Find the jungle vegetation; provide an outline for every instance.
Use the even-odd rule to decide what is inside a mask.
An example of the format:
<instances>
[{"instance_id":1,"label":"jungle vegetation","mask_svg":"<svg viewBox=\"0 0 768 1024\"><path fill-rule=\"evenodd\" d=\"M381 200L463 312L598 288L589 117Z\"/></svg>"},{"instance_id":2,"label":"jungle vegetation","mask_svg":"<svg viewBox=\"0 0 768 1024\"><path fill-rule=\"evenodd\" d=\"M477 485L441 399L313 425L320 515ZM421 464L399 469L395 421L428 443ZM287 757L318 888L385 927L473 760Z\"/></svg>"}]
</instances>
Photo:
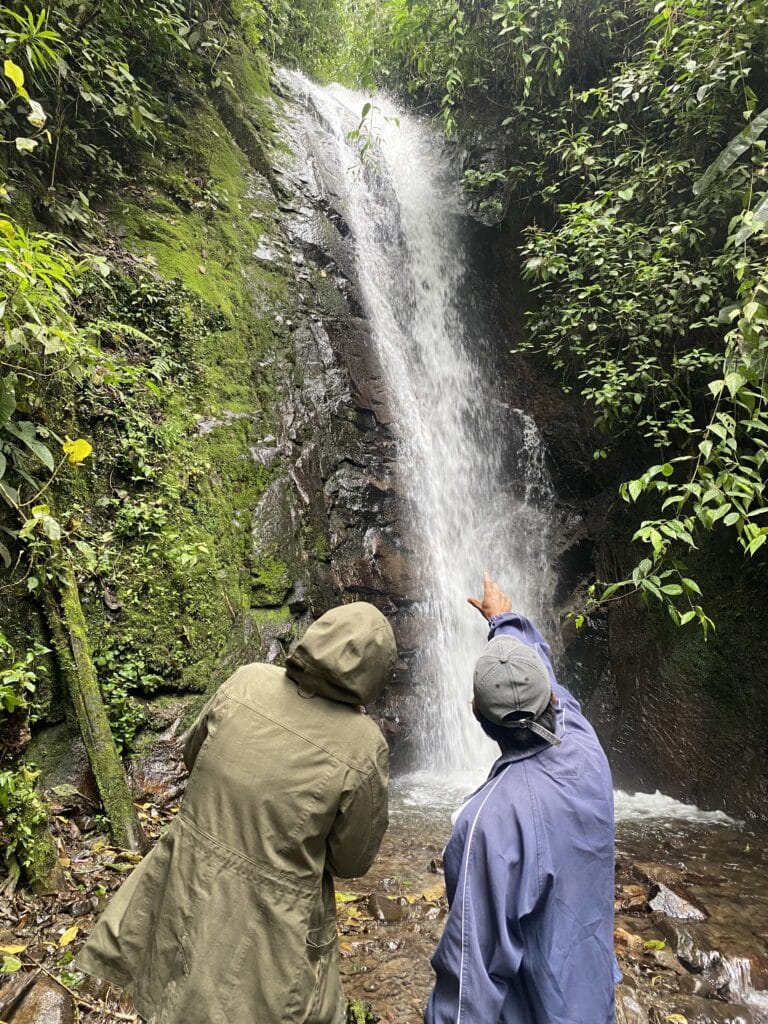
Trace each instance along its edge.
<instances>
[{"instance_id":1,"label":"jungle vegetation","mask_svg":"<svg viewBox=\"0 0 768 1024\"><path fill-rule=\"evenodd\" d=\"M638 592L662 603L675 623L711 627L697 582L686 569L687 556L703 542L736 543L747 559L759 555L768 538L766 372L768 349L768 160L768 13L760 0L353 0L337 3L333 33L305 37L306 59L320 75L345 77L351 84L388 88L441 120L444 131L470 149L463 182L476 207L489 223L511 222L519 232L524 274L533 292L526 329L515 348L530 353L587 403L603 440L593 453L598 460L639 448L646 466L621 486L621 496L637 509L636 542L644 549L629 577L595 586L590 607ZM494 141L484 149L475 145L478 133Z\"/></svg>"},{"instance_id":2,"label":"jungle vegetation","mask_svg":"<svg viewBox=\"0 0 768 1024\"><path fill-rule=\"evenodd\" d=\"M176 632L157 641L167 661L152 658L152 637L139 625L118 640L106 632L94 651L84 635L80 597L97 593L108 609L117 598L103 581L119 579L127 607L153 601L171 616L167 597L153 592L159 560L208 627L205 575L226 572L208 534L196 527L185 501L204 475L201 461L186 448L177 397L205 390L197 354L218 331L238 332L235 299L224 312L205 300L222 287L209 268L175 263L176 209L158 211L170 234L169 265L190 289L172 287L119 253L104 216L115 194L130 197L136 178L181 158L176 110L198 96L234 105L243 89L228 58L243 44L262 61L293 63L325 79L394 92L461 144L485 135L494 145L473 147L463 177L469 200L487 224L514 225L531 297L526 328L514 343L587 404L602 439L594 454L601 463L635 450L640 465L620 488L636 516L637 563L627 578L595 584L590 607L637 592L661 603L676 624L712 625L688 556L713 538L760 562L768 538L766 366L768 351L768 18L763 0L122 0L15 1L0 8L2 59L0 82L0 490L0 597L43 610L51 640L21 647L0 627L0 809L5 857L30 876L44 875L54 851L45 846L45 811L34 791L34 770L14 764L14 735L37 711L51 646L56 648L72 696L108 763L97 770L115 834L124 843L137 842L121 761L142 719L133 694L162 686L166 668L185 681L193 639ZM173 183L175 203L207 225L236 206L236 163L229 195L214 187L205 166ZM375 133L370 106L361 111L361 138ZM84 700L82 682L94 685L98 669L101 698ZM242 503L252 502L260 481L245 481ZM234 584L220 599L240 600Z\"/></svg>"}]
</instances>

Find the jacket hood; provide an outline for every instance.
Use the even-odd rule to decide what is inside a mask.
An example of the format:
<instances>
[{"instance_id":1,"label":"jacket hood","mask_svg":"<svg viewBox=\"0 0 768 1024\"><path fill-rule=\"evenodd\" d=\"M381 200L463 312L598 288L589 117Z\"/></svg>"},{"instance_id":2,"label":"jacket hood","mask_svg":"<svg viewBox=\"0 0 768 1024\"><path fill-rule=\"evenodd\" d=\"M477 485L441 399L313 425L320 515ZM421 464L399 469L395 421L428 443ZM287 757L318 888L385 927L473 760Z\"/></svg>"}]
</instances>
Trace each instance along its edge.
<instances>
[{"instance_id":1,"label":"jacket hood","mask_svg":"<svg viewBox=\"0 0 768 1024\"><path fill-rule=\"evenodd\" d=\"M375 700L380 694L395 665L396 647L393 631L386 617L372 605L364 602L357 602L330 610L313 623L286 662L288 677L297 684L303 696L319 695L340 702L365 705Z\"/></svg>"}]
</instances>

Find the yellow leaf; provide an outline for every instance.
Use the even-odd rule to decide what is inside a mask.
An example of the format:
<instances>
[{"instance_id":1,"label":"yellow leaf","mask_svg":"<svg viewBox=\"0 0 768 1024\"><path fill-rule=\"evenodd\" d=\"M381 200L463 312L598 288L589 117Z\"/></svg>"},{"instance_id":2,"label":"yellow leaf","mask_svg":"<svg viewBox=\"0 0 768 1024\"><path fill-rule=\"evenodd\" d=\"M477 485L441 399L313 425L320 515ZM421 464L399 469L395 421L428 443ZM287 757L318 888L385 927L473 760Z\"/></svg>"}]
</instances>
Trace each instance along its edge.
<instances>
[{"instance_id":1,"label":"yellow leaf","mask_svg":"<svg viewBox=\"0 0 768 1024\"><path fill-rule=\"evenodd\" d=\"M0 945L0 952L8 954L16 954L24 951L28 948L26 945L19 944L15 945Z\"/></svg>"},{"instance_id":2,"label":"yellow leaf","mask_svg":"<svg viewBox=\"0 0 768 1024\"><path fill-rule=\"evenodd\" d=\"M70 463L76 465L81 463L93 452L93 447L87 440L80 438L73 440L67 437L62 447Z\"/></svg>"},{"instance_id":3,"label":"yellow leaf","mask_svg":"<svg viewBox=\"0 0 768 1024\"><path fill-rule=\"evenodd\" d=\"M674 1013L666 1016L664 1020L670 1024L689 1024L688 1019L681 1014Z\"/></svg>"},{"instance_id":4,"label":"yellow leaf","mask_svg":"<svg viewBox=\"0 0 768 1024\"><path fill-rule=\"evenodd\" d=\"M24 74L23 69L7 58L4 63L4 74L14 85L18 93L25 97L28 95L24 86Z\"/></svg>"},{"instance_id":5,"label":"yellow leaf","mask_svg":"<svg viewBox=\"0 0 768 1024\"><path fill-rule=\"evenodd\" d=\"M434 902L442 898L446 895L444 886L440 885L424 891L421 898L428 902Z\"/></svg>"},{"instance_id":6,"label":"yellow leaf","mask_svg":"<svg viewBox=\"0 0 768 1024\"><path fill-rule=\"evenodd\" d=\"M342 904L354 902L363 898L358 894L349 893L337 891L335 894L336 901L338 904Z\"/></svg>"},{"instance_id":7,"label":"yellow leaf","mask_svg":"<svg viewBox=\"0 0 768 1024\"><path fill-rule=\"evenodd\" d=\"M59 940L59 946L63 947L71 943L77 936L79 929L79 925L73 925L62 934Z\"/></svg>"}]
</instances>

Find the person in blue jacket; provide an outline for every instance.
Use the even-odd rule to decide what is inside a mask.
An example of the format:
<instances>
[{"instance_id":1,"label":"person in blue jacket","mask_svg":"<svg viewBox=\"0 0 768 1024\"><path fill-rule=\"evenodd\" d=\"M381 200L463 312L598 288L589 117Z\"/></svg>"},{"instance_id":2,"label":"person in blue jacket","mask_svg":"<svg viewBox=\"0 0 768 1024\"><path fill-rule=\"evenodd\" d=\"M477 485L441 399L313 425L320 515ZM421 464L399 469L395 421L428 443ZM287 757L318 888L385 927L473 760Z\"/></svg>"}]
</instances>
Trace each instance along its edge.
<instances>
[{"instance_id":1,"label":"person in blue jacket","mask_svg":"<svg viewBox=\"0 0 768 1024\"><path fill-rule=\"evenodd\" d=\"M614 829L612 780L606 756L574 697L554 679L548 644L528 618L513 611L511 601L486 574L482 599L468 598L489 622L489 642L475 667L473 711L481 726L502 749L486 781L454 815L454 829L443 855L449 907L444 932L431 961L437 978L425 1014L426 1024L614 1024L614 984L620 979L613 951Z\"/></svg>"}]
</instances>

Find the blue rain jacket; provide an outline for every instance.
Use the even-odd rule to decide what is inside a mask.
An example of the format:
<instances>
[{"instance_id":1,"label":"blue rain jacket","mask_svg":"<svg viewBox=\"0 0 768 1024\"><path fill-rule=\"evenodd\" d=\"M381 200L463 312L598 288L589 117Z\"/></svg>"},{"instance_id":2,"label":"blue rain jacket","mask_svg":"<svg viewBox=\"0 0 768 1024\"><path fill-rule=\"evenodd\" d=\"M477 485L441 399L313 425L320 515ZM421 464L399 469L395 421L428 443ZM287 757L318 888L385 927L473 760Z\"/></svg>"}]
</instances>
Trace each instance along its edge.
<instances>
[{"instance_id":1,"label":"blue rain jacket","mask_svg":"<svg viewBox=\"0 0 768 1024\"><path fill-rule=\"evenodd\" d=\"M425 1015L426 1024L614 1024L614 983L620 979L613 952L614 854L613 790L609 765L595 733L574 697L554 679L547 644L533 624L521 615L512 613L491 619L491 635L510 634L536 649L547 667L557 699L556 732L563 742L555 748L532 734L530 747L503 755L494 763L487 781L462 805L443 856L449 907L444 933L431 961L437 978Z\"/></svg>"}]
</instances>

